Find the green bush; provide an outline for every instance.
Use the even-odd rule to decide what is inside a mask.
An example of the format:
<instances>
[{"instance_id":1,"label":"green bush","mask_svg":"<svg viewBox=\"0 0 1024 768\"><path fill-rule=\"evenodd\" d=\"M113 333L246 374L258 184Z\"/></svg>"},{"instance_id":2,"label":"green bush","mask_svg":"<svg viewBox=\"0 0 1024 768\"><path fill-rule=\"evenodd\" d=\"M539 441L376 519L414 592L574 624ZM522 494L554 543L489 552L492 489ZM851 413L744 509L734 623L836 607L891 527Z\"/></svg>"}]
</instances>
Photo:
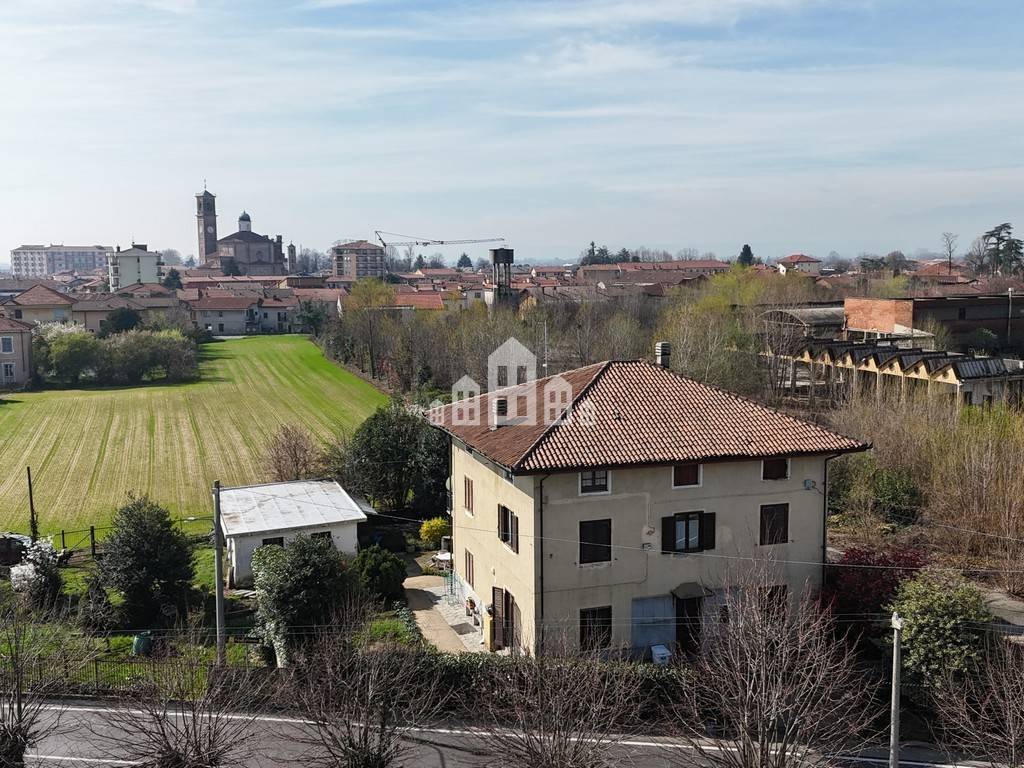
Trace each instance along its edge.
<instances>
[{"instance_id":1,"label":"green bush","mask_svg":"<svg viewBox=\"0 0 1024 768\"><path fill-rule=\"evenodd\" d=\"M982 657L986 626L994 619L985 606L982 594L976 586L961 576L942 572L925 571L901 584L889 609L898 613L904 619L903 640L903 660L908 682L929 686L935 684L947 673L964 673Z\"/></svg>"},{"instance_id":2,"label":"green bush","mask_svg":"<svg viewBox=\"0 0 1024 768\"><path fill-rule=\"evenodd\" d=\"M404 600L403 584L406 574L406 567L404 559L376 545L361 550L355 559L353 565L363 587L371 594L387 602Z\"/></svg>"},{"instance_id":3,"label":"green bush","mask_svg":"<svg viewBox=\"0 0 1024 768\"><path fill-rule=\"evenodd\" d=\"M327 540L299 536L289 542L287 548L272 545L257 548L252 558L253 580L257 598L257 631L267 644L273 647L280 662L285 662L290 648L303 640L314 626L330 622L351 585L344 559Z\"/></svg>"},{"instance_id":4,"label":"green bush","mask_svg":"<svg viewBox=\"0 0 1024 768\"><path fill-rule=\"evenodd\" d=\"M440 545L442 537L451 534L451 524L449 519L442 517L436 517L423 522L420 527L419 537L427 549L437 549Z\"/></svg>"},{"instance_id":5,"label":"green bush","mask_svg":"<svg viewBox=\"0 0 1024 768\"><path fill-rule=\"evenodd\" d=\"M115 514L112 533L106 541L103 557L99 564L99 571L104 584L120 592L124 598L123 611L127 620L136 626L151 627L158 623L171 621L186 611L193 578L192 552L187 537L175 525L167 510L145 496L133 498Z\"/></svg>"}]
</instances>

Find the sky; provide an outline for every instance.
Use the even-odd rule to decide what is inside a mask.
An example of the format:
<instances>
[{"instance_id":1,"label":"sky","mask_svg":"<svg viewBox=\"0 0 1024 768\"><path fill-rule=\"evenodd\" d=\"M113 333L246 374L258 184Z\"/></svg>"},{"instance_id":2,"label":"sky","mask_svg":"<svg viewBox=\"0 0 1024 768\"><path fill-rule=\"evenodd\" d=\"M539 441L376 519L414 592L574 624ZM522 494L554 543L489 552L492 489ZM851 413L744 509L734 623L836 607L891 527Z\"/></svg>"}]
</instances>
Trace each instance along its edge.
<instances>
[{"instance_id":1,"label":"sky","mask_svg":"<svg viewBox=\"0 0 1024 768\"><path fill-rule=\"evenodd\" d=\"M219 0L1 0L0 22L0 262L20 243L129 244L132 240L193 255L197 250L194 194L207 185L217 196L220 236L232 233L243 208L251 214L255 231L323 250L338 239L372 238L375 229L440 239L504 237L524 264L573 260L591 240L610 247L693 248L732 258L746 242L766 260L799 251L812 254L939 250L942 231L957 232L963 249L984 229L1019 218L1024 167L1024 19L1019 0ZM485 244L465 247L472 257L487 255ZM451 261L463 249L442 250Z\"/></svg>"}]
</instances>

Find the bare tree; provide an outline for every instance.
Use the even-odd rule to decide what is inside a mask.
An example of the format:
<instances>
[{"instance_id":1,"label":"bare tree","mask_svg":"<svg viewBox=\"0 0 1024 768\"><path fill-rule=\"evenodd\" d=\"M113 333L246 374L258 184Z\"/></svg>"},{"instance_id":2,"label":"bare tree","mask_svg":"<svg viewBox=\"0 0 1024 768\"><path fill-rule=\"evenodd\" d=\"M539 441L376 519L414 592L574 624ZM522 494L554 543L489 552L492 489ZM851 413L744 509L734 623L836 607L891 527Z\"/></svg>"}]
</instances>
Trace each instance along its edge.
<instances>
[{"instance_id":1,"label":"bare tree","mask_svg":"<svg viewBox=\"0 0 1024 768\"><path fill-rule=\"evenodd\" d=\"M1007 766L1014 768L1024 765L1024 648L1006 639L995 638L983 662L973 673L963 678L950 674L940 683L932 701L938 715L939 741L951 752L958 752L973 760L984 760L993 766Z\"/></svg>"},{"instance_id":2,"label":"bare tree","mask_svg":"<svg viewBox=\"0 0 1024 768\"><path fill-rule=\"evenodd\" d=\"M957 248L958 235L951 232L942 232L943 251L947 257L948 265L948 274L952 274L953 262L953 257Z\"/></svg>"},{"instance_id":3,"label":"bare tree","mask_svg":"<svg viewBox=\"0 0 1024 768\"><path fill-rule=\"evenodd\" d=\"M438 677L425 672L426 655L423 650L386 642L362 650L348 637L345 629L323 628L314 643L293 669L294 697L304 720L296 740L307 747L303 764L315 768L347 768L352 765L386 768L397 763L412 745L402 737L405 729L433 722L446 702Z\"/></svg>"},{"instance_id":4,"label":"bare tree","mask_svg":"<svg viewBox=\"0 0 1024 768\"><path fill-rule=\"evenodd\" d=\"M786 768L835 764L838 752L863 746L876 710L872 705L875 685L858 670L853 651L835 636L831 620L807 593L790 605L784 588L773 585L767 566L762 574L739 587L728 590L719 611L703 621L701 644L693 661L681 667L675 720L688 752L666 751L666 759L677 764L701 764L734 768Z\"/></svg>"},{"instance_id":5,"label":"bare tree","mask_svg":"<svg viewBox=\"0 0 1024 768\"><path fill-rule=\"evenodd\" d=\"M212 667L190 654L159 663L155 668L154 679L132 695L119 699L113 708L105 711L99 725L90 727L89 740L107 759L126 761L144 768L221 768L246 765L253 754L253 733L257 715L253 706L263 701L269 688L269 671L264 669L249 670L229 667Z\"/></svg>"},{"instance_id":6,"label":"bare tree","mask_svg":"<svg viewBox=\"0 0 1024 768\"><path fill-rule=\"evenodd\" d=\"M285 424L275 434L268 445L264 458L266 469L273 482L284 482L311 478L316 476L320 461L321 450L316 441L308 430L298 424Z\"/></svg>"},{"instance_id":7,"label":"bare tree","mask_svg":"<svg viewBox=\"0 0 1024 768\"><path fill-rule=\"evenodd\" d=\"M475 731L494 755L501 755L501 764L518 768L600 768L619 764L622 756L614 754L615 747L635 731L640 700L640 678L633 665L608 653L575 649L567 638L545 636L544 653L536 657L516 657L492 666L484 700L485 720Z\"/></svg>"},{"instance_id":8,"label":"bare tree","mask_svg":"<svg viewBox=\"0 0 1024 768\"><path fill-rule=\"evenodd\" d=\"M0 768L22 768L26 751L44 735L59 732L64 709L56 698L65 689L66 684L81 670L92 654L91 648L68 631L69 622L66 617L55 613L33 614L26 605L8 593L0 599Z\"/></svg>"}]
</instances>

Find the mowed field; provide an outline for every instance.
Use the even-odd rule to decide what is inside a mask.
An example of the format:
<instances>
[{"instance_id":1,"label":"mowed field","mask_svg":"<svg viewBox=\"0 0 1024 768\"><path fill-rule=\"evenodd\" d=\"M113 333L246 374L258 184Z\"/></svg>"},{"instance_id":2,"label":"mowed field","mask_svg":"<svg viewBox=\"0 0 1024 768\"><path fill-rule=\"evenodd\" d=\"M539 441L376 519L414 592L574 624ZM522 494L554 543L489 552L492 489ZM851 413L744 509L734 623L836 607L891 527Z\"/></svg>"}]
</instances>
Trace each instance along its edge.
<instances>
[{"instance_id":1,"label":"mowed field","mask_svg":"<svg viewBox=\"0 0 1024 768\"><path fill-rule=\"evenodd\" d=\"M236 339L202 346L201 381L177 385L16 393L0 399L0 529L27 530L28 500L25 467L32 466L36 510L45 533L104 525L129 492L146 493L168 507L175 517L212 514L210 489L215 479L229 486L267 481L261 461L268 439L282 423L301 423L322 437L339 429L353 430L387 397L364 381L327 361L313 343L300 336L266 336Z\"/></svg>"}]
</instances>

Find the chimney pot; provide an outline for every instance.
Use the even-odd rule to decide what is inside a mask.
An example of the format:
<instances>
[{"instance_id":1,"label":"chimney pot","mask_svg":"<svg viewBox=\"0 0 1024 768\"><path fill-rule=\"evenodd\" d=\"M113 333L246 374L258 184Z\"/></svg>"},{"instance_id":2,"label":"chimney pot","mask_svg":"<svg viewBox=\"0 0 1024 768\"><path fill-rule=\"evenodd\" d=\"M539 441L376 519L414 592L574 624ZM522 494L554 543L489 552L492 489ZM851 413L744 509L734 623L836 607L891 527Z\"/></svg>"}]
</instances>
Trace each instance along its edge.
<instances>
[{"instance_id":1,"label":"chimney pot","mask_svg":"<svg viewBox=\"0 0 1024 768\"><path fill-rule=\"evenodd\" d=\"M658 341L655 346L655 360L656 364L664 368L670 368L671 347L671 343L666 341Z\"/></svg>"},{"instance_id":2,"label":"chimney pot","mask_svg":"<svg viewBox=\"0 0 1024 768\"><path fill-rule=\"evenodd\" d=\"M491 407L492 411L490 429L495 430L506 423L508 412L508 399L504 397L493 398Z\"/></svg>"}]
</instances>

